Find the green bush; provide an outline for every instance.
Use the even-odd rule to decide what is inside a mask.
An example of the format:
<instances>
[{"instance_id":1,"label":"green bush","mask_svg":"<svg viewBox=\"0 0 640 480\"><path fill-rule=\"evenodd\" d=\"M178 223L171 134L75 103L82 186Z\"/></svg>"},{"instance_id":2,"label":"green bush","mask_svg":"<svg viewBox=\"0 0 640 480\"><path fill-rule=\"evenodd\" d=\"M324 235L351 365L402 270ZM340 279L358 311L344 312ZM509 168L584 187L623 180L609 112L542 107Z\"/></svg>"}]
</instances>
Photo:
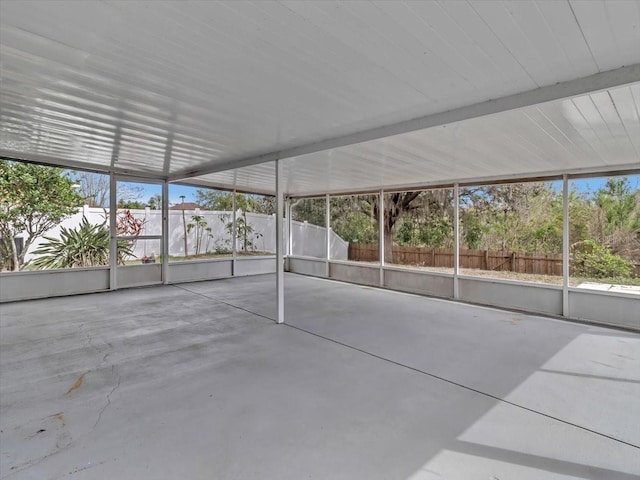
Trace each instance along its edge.
<instances>
[{"instance_id":1,"label":"green bush","mask_svg":"<svg viewBox=\"0 0 640 480\"><path fill-rule=\"evenodd\" d=\"M580 277L595 278L628 278L632 277L633 267L633 263L617 255L611 253L609 249L591 240L586 240L574 247L571 262L572 275Z\"/></svg>"}]
</instances>

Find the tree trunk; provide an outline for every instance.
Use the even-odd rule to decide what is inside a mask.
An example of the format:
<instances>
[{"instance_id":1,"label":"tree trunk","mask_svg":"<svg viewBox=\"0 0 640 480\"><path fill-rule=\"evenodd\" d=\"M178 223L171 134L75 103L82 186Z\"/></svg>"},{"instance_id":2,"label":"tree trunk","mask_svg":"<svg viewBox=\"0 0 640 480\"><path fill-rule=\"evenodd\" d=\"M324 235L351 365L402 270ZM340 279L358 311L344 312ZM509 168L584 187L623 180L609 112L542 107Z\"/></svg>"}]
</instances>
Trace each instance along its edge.
<instances>
[{"instance_id":1,"label":"tree trunk","mask_svg":"<svg viewBox=\"0 0 640 480\"><path fill-rule=\"evenodd\" d=\"M248 243L248 232L247 228L248 228L247 224L246 213L244 210L242 214L243 216L243 221L244 225L243 232L243 252L247 253Z\"/></svg>"},{"instance_id":2,"label":"tree trunk","mask_svg":"<svg viewBox=\"0 0 640 480\"><path fill-rule=\"evenodd\" d=\"M12 271L16 272L21 270L20 269L20 260L17 249L17 246L15 242L15 237L11 237L10 241L12 252ZM24 258L24 252L21 257Z\"/></svg>"},{"instance_id":3,"label":"tree trunk","mask_svg":"<svg viewBox=\"0 0 640 480\"><path fill-rule=\"evenodd\" d=\"M184 234L184 253L185 259L188 255L188 240L187 235L188 235L186 223L185 212L183 208L182 213L183 224Z\"/></svg>"},{"instance_id":4,"label":"tree trunk","mask_svg":"<svg viewBox=\"0 0 640 480\"><path fill-rule=\"evenodd\" d=\"M384 259L385 263L389 264L393 264L393 237L391 229L385 225L384 232Z\"/></svg>"}]
</instances>

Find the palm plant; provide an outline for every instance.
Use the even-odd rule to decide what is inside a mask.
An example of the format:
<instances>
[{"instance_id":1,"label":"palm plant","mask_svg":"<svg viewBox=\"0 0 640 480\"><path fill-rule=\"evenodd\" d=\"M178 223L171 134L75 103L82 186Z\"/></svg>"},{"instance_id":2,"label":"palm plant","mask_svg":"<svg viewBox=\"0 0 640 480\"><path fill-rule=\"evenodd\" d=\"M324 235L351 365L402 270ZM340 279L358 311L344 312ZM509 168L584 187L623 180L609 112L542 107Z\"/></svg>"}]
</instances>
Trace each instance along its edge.
<instances>
[{"instance_id":1,"label":"palm plant","mask_svg":"<svg viewBox=\"0 0 640 480\"><path fill-rule=\"evenodd\" d=\"M101 266L109 265L109 258L110 242L109 229L105 222L93 226L84 216L78 227L73 229L61 227L60 238L44 237L46 242L33 252L36 255L41 255L32 263L36 268L45 269ZM132 243L128 241L120 241L118 245L118 264L123 265L124 259L133 255Z\"/></svg>"},{"instance_id":2,"label":"palm plant","mask_svg":"<svg viewBox=\"0 0 640 480\"><path fill-rule=\"evenodd\" d=\"M206 253L208 249L210 239L213 238L212 230L209 226L204 216L198 215L192 215L192 222L186 225L187 233L189 233L195 229L196 244L195 245L195 255L197 256L201 253L202 249L203 236L206 235L206 243L204 251Z\"/></svg>"}]
</instances>

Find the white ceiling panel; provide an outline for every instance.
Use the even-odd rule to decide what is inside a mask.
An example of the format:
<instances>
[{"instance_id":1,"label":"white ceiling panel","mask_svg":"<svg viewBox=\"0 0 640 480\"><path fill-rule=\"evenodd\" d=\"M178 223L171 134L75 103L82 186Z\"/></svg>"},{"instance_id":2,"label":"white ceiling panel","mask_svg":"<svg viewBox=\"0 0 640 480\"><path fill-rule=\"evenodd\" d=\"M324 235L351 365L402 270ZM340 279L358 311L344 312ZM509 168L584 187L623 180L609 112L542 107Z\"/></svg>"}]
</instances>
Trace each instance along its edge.
<instances>
[{"instance_id":1,"label":"white ceiling panel","mask_svg":"<svg viewBox=\"0 0 640 480\"><path fill-rule=\"evenodd\" d=\"M621 61L626 65L637 63L637 56L640 49L640 2L633 0L621 0L597 2L571 0L569 3L599 70L606 70ZM616 51L616 59L611 58L611 51Z\"/></svg>"},{"instance_id":2,"label":"white ceiling panel","mask_svg":"<svg viewBox=\"0 0 640 480\"><path fill-rule=\"evenodd\" d=\"M284 192L294 196L347 192L407 186L437 185L456 182L464 183L497 179L595 171L640 169L640 154L637 148L640 129L637 98L640 83L601 92L565 99L408 133L282 160ZM259 187L262 192L273 192L275 177L274 163L263 164L197 177L198 182L249 190Z\"/></svg>"},{"instance_id":3,"label":"white ceiling panel","mask_svg":"<svg viewBox=\"0 0 640 480\"><path fill-rule=\"evenodd\" d=\"M266 161L270 154L396 124L640 63L640 2L635 0L541 1L279 1L164 2L104 0L4 0L0 5L0 153L33 160L174 179L182 173ZM636 162L638 149L638 86L595 95L512 112L293 158L286 161L290 192L351 189L408 182L449 180L568 168L580 164L590 168ZM273 180L268 166L250 168L230 179L261 190L272 188L257 182ZM212 174L204 177L229 180L228 174Z\"/></svg>"}]
</instances>

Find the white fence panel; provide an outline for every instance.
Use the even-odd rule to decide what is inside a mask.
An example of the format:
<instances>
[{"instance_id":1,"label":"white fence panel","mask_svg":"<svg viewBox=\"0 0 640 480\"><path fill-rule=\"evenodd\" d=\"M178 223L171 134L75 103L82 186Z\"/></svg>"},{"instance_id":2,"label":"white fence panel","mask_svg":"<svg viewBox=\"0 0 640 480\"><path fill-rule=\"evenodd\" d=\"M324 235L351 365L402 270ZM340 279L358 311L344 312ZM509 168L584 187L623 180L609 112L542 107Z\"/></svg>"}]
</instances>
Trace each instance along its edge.
<instances>
[{"instance_id":1,"label":"white fence panel","mask_svg":"<svg viewBox=\"0 0 640 480\"><path fill-rule=\"evenodd\" d=\"M197 234L200 234L200 254L226 250L230 251L232 246L232 235L231 231L232 211L184 210L169 210L169 256L181 257L185 255L185 227L194 222L193 216L201 216L207 225L198 231L193 227L187 233L187 254L192 255L196 254ZM276 222L275 215L268 215L252 213L246 213L246 222L249 227L247 237L250 250L261 252L276 253L275 232ZM297 255L324 258L326 247L326 229L303 222L293 221L293 254ZM84 215L91 224L108 223L109 209L91 208L85 206L76 213L45 233L47 237L60 238L60 227L71 229L77 228ZM142 235L162 235L162 218L161 211L148 209L130 209L134 217L146 220ZM347 260L348 244L331 231L331 259ZM152 255L160 255L159 251L151 251L153 242L137 241L133 252L136 258ZM25 256L25 261L34 260L33 251L47 241L41 237L34 242ZM243 238L237 240L238 251L242 249ZM288 241L285 222L285 233L283 238ZM243 216L238 211L238 220Z\"/></svg>"}]
</instances>

